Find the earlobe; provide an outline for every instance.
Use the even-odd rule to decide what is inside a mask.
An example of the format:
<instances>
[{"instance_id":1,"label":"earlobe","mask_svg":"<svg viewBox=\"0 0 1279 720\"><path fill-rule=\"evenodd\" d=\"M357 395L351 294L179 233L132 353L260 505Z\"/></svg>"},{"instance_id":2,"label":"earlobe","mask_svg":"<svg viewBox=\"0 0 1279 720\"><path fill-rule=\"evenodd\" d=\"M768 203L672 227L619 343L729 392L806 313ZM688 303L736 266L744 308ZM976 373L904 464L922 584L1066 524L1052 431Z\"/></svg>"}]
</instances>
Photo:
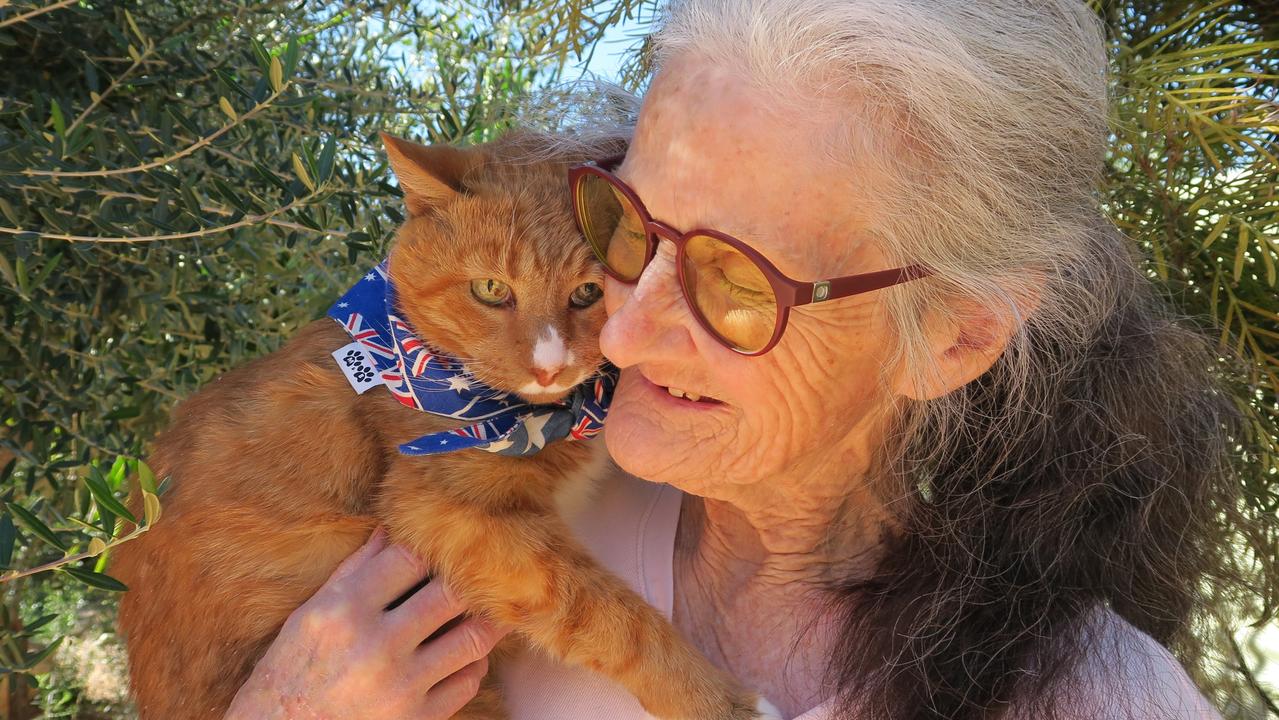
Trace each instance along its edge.
<instances>
[{"instance_id":1,"label":"earlobe","mask_svg":"<svg viewBox=\"0 0 1279 720\"><path fill-rule=\"evenodd\" d=\"M381 133L388 159L403 191L406 204L411 216L424 215L459 196L464 190L464 181L468 173L485 162L483 151L443 145L423 145Z\"/></svg>"}]
</instances>

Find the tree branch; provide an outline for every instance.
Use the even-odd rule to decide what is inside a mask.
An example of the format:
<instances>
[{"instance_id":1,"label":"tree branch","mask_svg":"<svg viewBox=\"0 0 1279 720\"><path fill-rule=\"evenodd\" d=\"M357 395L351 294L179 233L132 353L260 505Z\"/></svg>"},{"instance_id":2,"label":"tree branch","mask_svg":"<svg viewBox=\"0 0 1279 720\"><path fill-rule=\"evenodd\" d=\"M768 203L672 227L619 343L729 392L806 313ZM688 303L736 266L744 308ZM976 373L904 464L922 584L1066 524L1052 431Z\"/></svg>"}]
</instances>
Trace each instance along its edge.
<instances>
[{"instance_id":1,"label":"tree branch","mask_svg":"<svg viewBox=\"0 0 1279 720\"><path fill-rule=\"evenodd\" d=\"M59 0L50 5L0 21L0 28L21 22L24 22L36 16L74 4L78 0Z\"/></svg>"},{"instance_id":2,"label":"tree branch","mask_svg":"<svg viewBox=\"0 0 1279 720\"><path fill-rule=\"evenodd\" d=\"M13 234L37 233L43 238L76 242L111 243L121 243L130 244L140 242L168 241L208 236L267 221L277 216L302 205L304 201L312 198L317 194L314 192L303 197L296 199L284 206L270 212L246 217L237 222L226 225L189 232L133 237L102 237L53 234L16 228L0 227L0 233Z\"/></svg>"},{"instance_id":3,"label":"tree branch","mask_svg":"<svg viewBox=\"0 0 1279 720\"><path fill-rule=\"evenodd\" d=\"M128 77L133 71L140 67L154 50L154 45L148 45L135 61L118 76L114 78L107 88L93 100L90 105L81 112L65 130L64 135L68 136L98 105L120 85L121 81Z\"/></svg>"},{"instance_id":4,"label":"tree branch","mask_svg":"<svg viewBox=\"0 0 1279 720\"><path fill-rule=\"evenodd\" d=\"M169 164L189 155L202 148L254 116L273 102L288 87L288 82L279 90L274 92L254 107L228 124L184 149L169 156L137 166L107 170L87 171L70 171L24 170L20 173L28 176L49 177L103 177L142 172Z\"/></svg>"}]
</instances>

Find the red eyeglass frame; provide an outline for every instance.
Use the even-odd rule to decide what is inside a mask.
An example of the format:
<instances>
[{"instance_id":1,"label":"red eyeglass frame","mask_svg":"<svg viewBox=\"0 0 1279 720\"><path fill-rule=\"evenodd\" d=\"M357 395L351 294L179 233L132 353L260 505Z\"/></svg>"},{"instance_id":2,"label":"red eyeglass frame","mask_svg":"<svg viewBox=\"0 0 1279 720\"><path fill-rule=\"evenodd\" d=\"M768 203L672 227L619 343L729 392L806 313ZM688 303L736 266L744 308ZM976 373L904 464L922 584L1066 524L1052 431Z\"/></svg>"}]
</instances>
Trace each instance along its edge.
<instances>
[{"instance_id":1,"label":"red eyeglass frame","mask_svg":"<svg viewBox=\"0 0 1279 720\"><path fill-rule=\"evenodd\" d=\"M573 205L575 222L601 262L607 274L620 282L634 284L639 278L628 279L617 274L609 265L585 230L579 200L579 185L586 175L598 176L623 193L639 211L647 245L640 273L648 266L656 252L659 236L672 241L676 250L676 268L682 293L694 316L702 327L725 346L742 355L752 357L765 354L775 346L780 339L788 322L790 309L799 306L843 298L891 286L934 274L934 270L922 265L914 264L899 268L809 282L797 281L783 274L765 257L746 243L728 234L710 229L695 229L682 233L664 222L654 219L635 191L610 171L624 159L624 154L597 162L592 161L570 167L568 174L569 187ZM710 324L691 297L685 277L684 250L688 240L696 236L707 236L728 244L754 262L768 281L777 300L777 315L772 337L760 350L750 351L737 347Z\"/></svg>"}]
</instances>

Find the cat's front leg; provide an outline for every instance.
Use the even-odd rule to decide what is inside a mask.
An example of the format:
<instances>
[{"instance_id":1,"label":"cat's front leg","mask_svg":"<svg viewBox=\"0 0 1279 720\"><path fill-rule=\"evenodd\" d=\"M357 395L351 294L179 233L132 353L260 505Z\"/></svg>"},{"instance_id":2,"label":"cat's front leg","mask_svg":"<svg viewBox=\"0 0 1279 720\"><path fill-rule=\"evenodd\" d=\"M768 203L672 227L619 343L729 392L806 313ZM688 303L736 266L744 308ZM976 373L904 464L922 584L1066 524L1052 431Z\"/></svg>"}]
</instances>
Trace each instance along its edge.
<instances>
[{"instance_id":1,"label":"cat's front leg","mask_svg":"<svg viewBox=\"0 0 1279 720\"><path fill-rule=\"evenodd\" d=\"M497 512L436 497L431 510L448 528L421 528L413 528L408 517L403 525L390 520L392 537L413 547L438 568L473 610L517 628L526 638L557 658L596 670L625 686L651 714L665 720L748 720L756 718L756 699L701 656L652 606L599 564L573 539L566 525L553 514L525 510Z\"/></svg>"}]
</instances>

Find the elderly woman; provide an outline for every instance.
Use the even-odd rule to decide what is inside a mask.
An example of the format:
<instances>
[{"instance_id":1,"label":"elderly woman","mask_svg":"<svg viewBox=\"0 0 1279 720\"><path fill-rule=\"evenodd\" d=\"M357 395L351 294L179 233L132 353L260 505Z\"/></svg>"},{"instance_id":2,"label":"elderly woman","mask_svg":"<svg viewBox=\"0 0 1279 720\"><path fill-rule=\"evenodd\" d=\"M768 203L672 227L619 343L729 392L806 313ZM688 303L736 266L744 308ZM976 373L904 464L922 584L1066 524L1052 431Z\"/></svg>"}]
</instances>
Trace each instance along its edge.
<instances>
[{"instance_id":1,"label":"elderly woman","mask_svg":"<svg viewBox=\"0 0 1279 720\"><path fill-rule=\"evenodd\" d=\"M662 611L709 659L772 702L784 718L894 720L913 718L1217 718L1163 643L1181 648L1204 586L1226 568L1216 517L1232 505L1225 438L1236 417L1213 377L1210 345L1166 314L1121 237L1103 219L1095 192L1107 139L1105 48L1097 22L1081 0L684 0L672 6L655 38L657 65L625 160L580 168L572 179L585 230L609 267L602 349L623 371L607 429L606 445L625 474L605 482L598 504L576 529L598 556ZM472 620L423 645L392 641L361 587L409 586L422 574L405 553L374 538L295 614L237 698L231 718L446 718L471 698L500 630ZM529 656L506 668L504 678L514 719L621 720L646 717L636 701L601 677ZM423 638L465 610L434 582L419 622ZM354 627L354 645L339 645L304 615Z\"/></svg>"}]
</instances>

